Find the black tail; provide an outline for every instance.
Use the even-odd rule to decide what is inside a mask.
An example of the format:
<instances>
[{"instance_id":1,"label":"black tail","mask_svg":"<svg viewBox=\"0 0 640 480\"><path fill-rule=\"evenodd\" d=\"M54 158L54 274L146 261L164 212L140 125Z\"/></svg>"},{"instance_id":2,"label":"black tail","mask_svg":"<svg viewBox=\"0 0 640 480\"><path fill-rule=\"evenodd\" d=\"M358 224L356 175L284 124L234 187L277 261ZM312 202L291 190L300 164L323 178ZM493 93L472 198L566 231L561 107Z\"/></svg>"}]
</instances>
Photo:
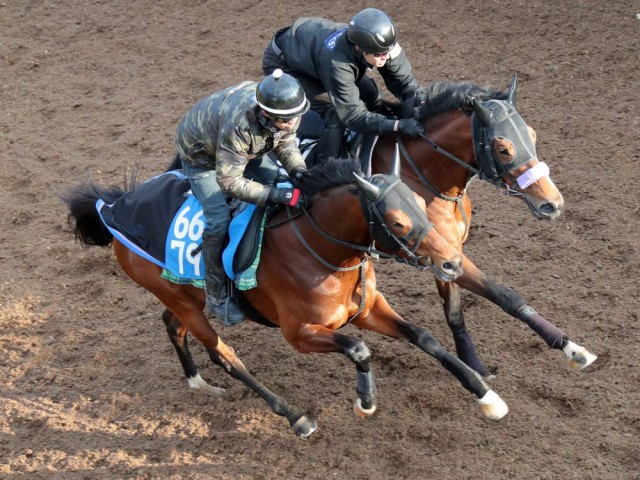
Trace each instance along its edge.
<instances>
[{"instance_id":1,"label":"black tail","mask_svg":"<svg viewBox=\"0 0 640 480\"><path fill-rule=\"evenodd\" d=\"M126 193L135 183L135 173L129 186L125 185L125 189L117 187L101 188L88 181L74 187L59 196L67 205L69 209L68 222L77 240L85 247L96 245L103 247L110 245L113 239L112 235L102 222L95 207L97 200L101 199L106 203L111 203Z\"/></svg>"}]
</instances>

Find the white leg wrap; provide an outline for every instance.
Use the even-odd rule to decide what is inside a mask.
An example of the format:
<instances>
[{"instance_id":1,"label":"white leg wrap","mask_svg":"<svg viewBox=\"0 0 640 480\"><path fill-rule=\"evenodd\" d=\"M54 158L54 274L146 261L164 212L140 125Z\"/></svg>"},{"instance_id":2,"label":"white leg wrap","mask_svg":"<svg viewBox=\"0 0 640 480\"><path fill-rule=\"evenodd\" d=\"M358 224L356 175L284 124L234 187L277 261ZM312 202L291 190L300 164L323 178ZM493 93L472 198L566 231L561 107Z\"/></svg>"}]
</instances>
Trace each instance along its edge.
<instances>
[{"instance_id":1,"label":"white leg wrap","mask_svg":"<svg viewBox=\"0 0 640 480\"><path fill-rule=\"evenodd\" d=\"M504 417L509 411L507 404L503 401L499 395L492 390L490 390L478 401L485 416L491 419L498 420Z\"/></svg>"},{"instance_id":2,"label":"white leg wrap","mask_svg":"<svg viewBox=\"0 0 640 480\"><path fill-rule=\"evenodd\" d=\"M199 373L195 377L188 378L188 383L190 388L203 391L210 394L215 395L222 395L225 391L225 389L209 385L206 381L203 380Z\"/></svg>"},{"instance_id":3,"label":"white leg wrap","mask_svg":"<svg viewBox=\"0 0 640 480\"><path fill-rule=\"evenodd\" d=\"M566 345L563 349L564 352L569 359L570 363L573 368L578 368L582 369L594 362L598 357L594 354L593 354L583 347L574 343L575 342L568 341Z\"/></svg>"},{"instance_id":4,"label":"white leg wrap","mask_svg":"<svg viewBox=\"0 0 640 480\"><path fill-rule=\"evenodd\" d=\"M376 405L373 405L371 408L367 409L363 408L362 405L360 398L358 398L354 404L354 411L355 415L361 418L365 419L371 417L376 410Z\"/></svg>"}]
</instances>

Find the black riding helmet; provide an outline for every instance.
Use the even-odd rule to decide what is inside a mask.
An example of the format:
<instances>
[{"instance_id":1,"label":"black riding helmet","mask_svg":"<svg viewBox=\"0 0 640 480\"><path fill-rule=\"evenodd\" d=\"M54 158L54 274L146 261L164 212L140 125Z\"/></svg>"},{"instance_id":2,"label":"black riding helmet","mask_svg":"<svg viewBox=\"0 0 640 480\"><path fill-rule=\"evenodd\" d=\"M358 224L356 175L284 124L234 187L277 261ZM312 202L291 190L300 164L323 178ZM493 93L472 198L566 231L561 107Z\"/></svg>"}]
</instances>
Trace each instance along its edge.
<instances>
[{"instance_id":1,"label":"black riding helmet","mask_svg":"<svg viewBox=\"0 0 640 480\"><path fill-rule=\"evenodd\" d=\"M277 69L271 74L264 78L258 85L256 91L256 96L257 104L272 118L287 120L300 116L309 110L310 104L299 81L292 76L283 72L281 69Z\"/></svg>"},{"instance_id":2,"label":"black riding helmet","mask_svg":"<svg viewBox=\"0 0 640 480\"><path fill-rule=\"evenodd\" d=\"M366 8L355 15L350 22L347 31L347 39L365 52L375 54L382 54L387 53L395 46L396 40L396 32L394 24L390 17L382 11L372 8Z\"/></svg>"}]
</instances>

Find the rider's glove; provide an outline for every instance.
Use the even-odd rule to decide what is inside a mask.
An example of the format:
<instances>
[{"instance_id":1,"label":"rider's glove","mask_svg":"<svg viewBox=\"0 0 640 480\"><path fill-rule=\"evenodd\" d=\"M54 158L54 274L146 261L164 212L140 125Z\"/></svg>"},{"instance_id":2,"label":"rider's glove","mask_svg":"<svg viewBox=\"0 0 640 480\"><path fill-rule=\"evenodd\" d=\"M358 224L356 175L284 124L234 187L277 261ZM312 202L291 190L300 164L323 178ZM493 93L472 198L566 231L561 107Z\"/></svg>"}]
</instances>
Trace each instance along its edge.
<instances>
[{"instance_id":1,"label":"rider's glove","mask_svg":"<svg viewBox=\"0 0 640 480\"><path fill-rule=\"evenodd\" d=\"M407 135L412 137L416 137L424 133L424 129L421 123L420 123L414 119L402 119L397 121L396 131L402 134Z\"/></svg>"},{"instance_id":2,"label":"rider's glove","mask_svg":"<svg viewBox=\"0 0 640 480\"><path fill-rule=\"evenodd\" d=\"M267 202L273 204L282 204L300 208L304 207L306 203L303 193L298 188L278 188L272 187L268 193Z\"/></svg>"},{"instance_id":3,"label":"rider's glove","mask_svg":"<svg viewBox=\"0 0 640 480\"><path fill-rule=\"evenodd\" d=\"M290 177L296 183L302 180L303 177L305 172L307 171L301 168L296 168L291 172Z\"/></svg>"}]
</instances>

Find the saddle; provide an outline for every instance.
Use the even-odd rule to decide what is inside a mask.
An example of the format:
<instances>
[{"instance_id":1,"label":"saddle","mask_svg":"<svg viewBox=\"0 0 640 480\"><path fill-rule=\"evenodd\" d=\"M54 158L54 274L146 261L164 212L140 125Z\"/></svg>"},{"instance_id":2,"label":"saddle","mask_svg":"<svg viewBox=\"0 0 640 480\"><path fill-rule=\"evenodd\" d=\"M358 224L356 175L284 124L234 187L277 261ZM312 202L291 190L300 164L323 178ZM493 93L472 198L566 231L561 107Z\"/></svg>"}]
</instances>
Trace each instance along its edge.
<instances>
[{"instance_id":1,"label":"saddle","mask_svg":"<svg viewBox=\"0 0 640 480\"><path fill-rule=\"evenodd\" d=\"M120 242L135 253L163 268L162 276L175 283L190 284L200 287L204 285L204 267L200 247L203 222L201 206L190 190L189 184L180 171L170 171L146 181L111 204L98 200L96 208L104 225ZM247 277L245 272L250 271L255 275L262 236L262 228L266 210L234 199L232 222L233 228L229 236L229 241L222 258L226 258L225 269L232 279L241 272L244 289L252 288L251 276ZM264 168L260 161L248 172L253 175L264 175ZM277 168L267 166L266 171L273 175L277 172Z\"/></svg>"}]
</instances>

